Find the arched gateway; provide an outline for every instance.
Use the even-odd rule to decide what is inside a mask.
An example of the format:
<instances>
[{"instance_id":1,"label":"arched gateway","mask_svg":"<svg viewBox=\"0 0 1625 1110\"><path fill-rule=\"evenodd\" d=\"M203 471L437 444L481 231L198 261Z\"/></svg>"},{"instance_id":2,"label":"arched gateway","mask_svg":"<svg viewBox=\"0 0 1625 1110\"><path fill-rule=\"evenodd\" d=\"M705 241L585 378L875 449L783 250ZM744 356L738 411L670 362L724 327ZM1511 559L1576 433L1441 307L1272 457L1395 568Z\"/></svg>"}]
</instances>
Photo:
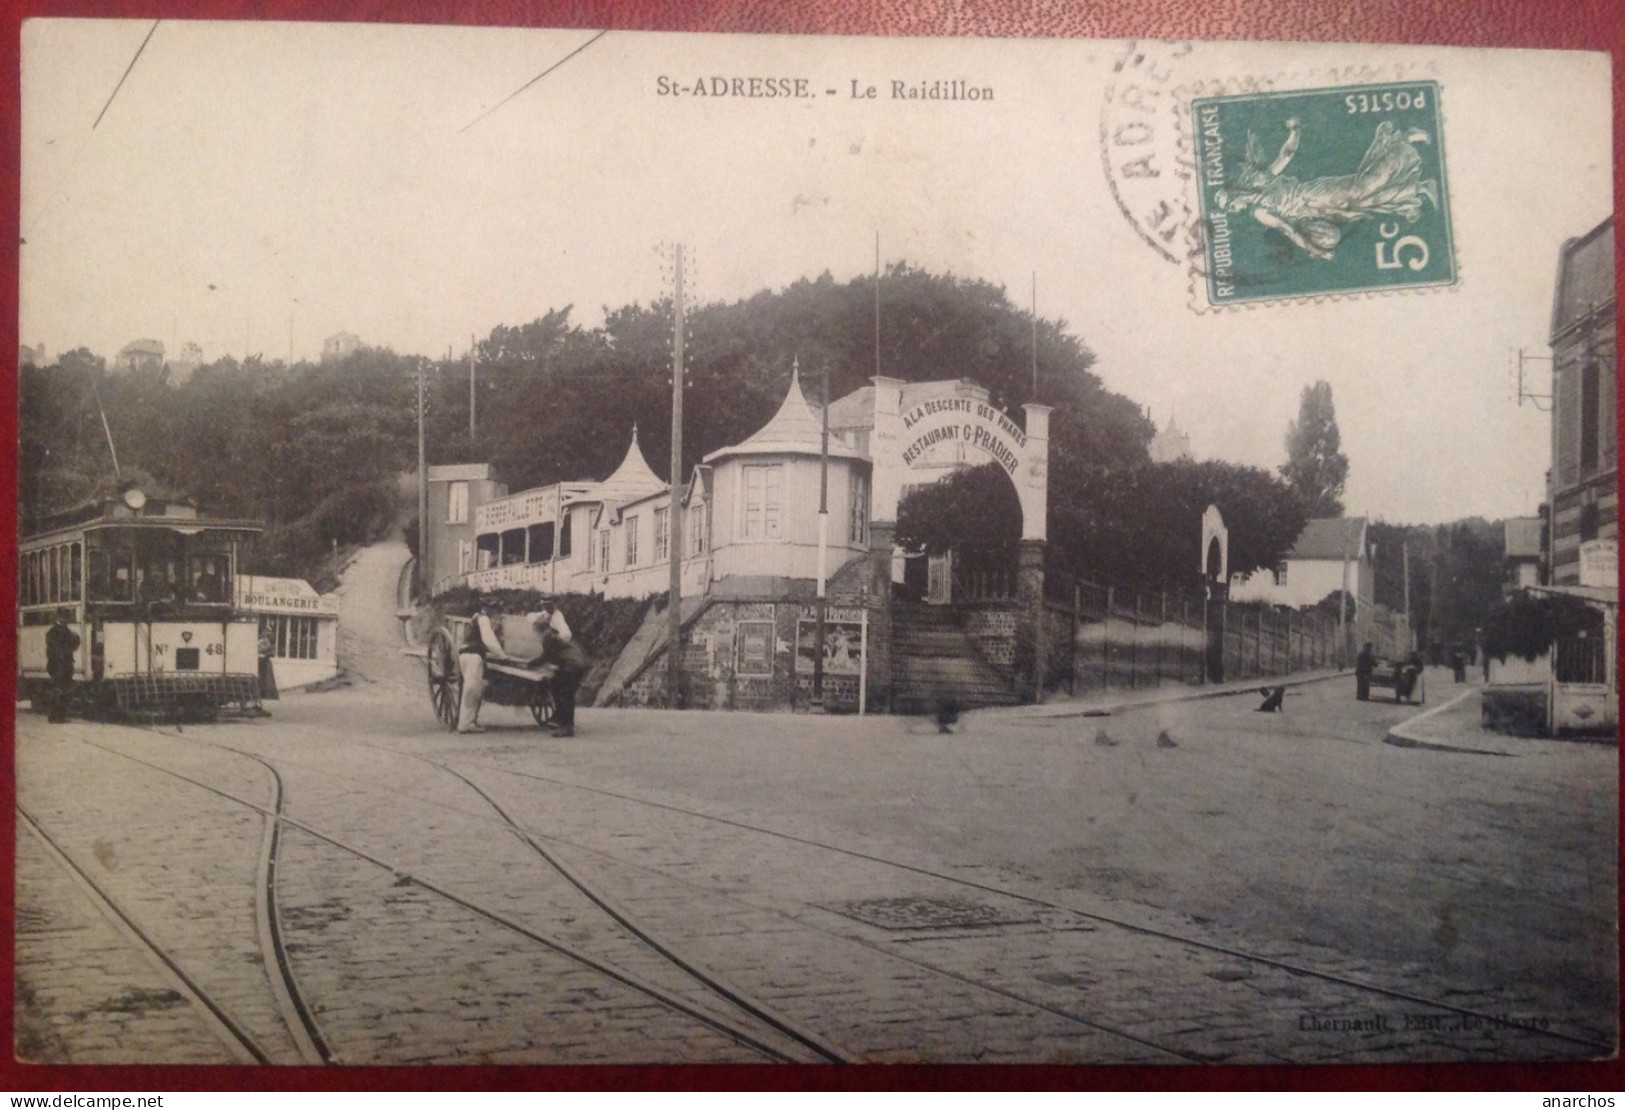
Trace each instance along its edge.
<instances>
[{"instance_id":1,"label":"arched gateway","mask_svg":"<svg viewBox=\"0 0 1625 1110\"><path fill-rule=\"evenodd\" d=\"M963 466L989 460L999 465L1010 479L1023 511L1022 542L1042 544L1047 537L1047 489L1050 405L1024 404L1025 428L990 403L986 389L965 381L910 383L878 376L875 380L873 419L869 450L874 466L874 520L895 522L898 504L907 487L928 484Z\"/></svg>"},{"instance_id":2,"label":"arched gateway","mask_svg":"<svg viewBox=\"0 0 1625 1110\"><path fill-rule=\"evenodd\" d=\"M931 483L964 466L994 461L1009 478L1023 512L1017 571L1017 594L1022 638L1036 647L1030 683L1036 696L1041 694L1046 666L1043 569L1047 524L1047 493L1050 405L1024 404L1024 427L990 403L987 389L966 381L910 382L876 376L873 386L850 399L870 401L867 413L850 412L855 429L867 434L867 451L873 463L872 540L873 580L883 600L890 592L892 553L898 505L907 489Z\"/></svg>"}]
</instances>

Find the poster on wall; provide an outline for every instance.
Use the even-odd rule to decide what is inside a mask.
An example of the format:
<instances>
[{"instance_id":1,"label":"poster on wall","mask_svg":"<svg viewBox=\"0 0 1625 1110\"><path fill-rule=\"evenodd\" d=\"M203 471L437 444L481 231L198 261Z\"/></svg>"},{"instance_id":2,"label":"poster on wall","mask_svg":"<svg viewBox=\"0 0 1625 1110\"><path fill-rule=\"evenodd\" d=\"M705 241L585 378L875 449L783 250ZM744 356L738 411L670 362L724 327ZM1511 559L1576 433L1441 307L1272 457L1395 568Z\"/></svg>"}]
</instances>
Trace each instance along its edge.
<instances>
[{"instance_id":1,"label":"poster on wall","mask_svg":"<svg viewBox=\"0 0 1625 1110\"><path fill-rule=\"evenodd\" d=\"M831 608L827 611L824 625L823 672L825 676L859 676L863 669L864 619L863 611ZM796 671L798 675L810 675L814 673L819 651L816 614L809 618L804 614L798 619L797 634Z\"/></svg>"}]
</instances>

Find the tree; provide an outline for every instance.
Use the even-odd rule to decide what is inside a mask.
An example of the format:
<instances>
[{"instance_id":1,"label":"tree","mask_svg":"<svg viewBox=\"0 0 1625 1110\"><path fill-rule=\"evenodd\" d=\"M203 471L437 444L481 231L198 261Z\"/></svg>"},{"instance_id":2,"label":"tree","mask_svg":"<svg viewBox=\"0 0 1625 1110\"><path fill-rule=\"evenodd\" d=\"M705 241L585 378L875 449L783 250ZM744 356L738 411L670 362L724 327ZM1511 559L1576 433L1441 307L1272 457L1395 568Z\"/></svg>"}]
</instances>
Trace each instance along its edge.
<instances>
[{"instance_id":1,"label":"tree","mask_svg":"<svg viewBox=\"0 0 1625 1110\"><path fill-rule=\"evenodd\" d=\"M1208 504L1218 505L1230 532L1229 569L1237 574L1272 566L1294 541L1306 521L1301 506L1282 481L1262 470L1223 462L1183 460L1166 464L1136 460L1120 466L1079 469L1050 468L1047 568L1116 586L1176 590L1196 585L1201 567L1200 520ZM955 473L906 497L900 506L897 537L902 544L936 553L952 548L960 552L1002 550L1012 560L1022 524L1020 507L1008 477L995 463Z\"/></svg>"},{"instance_id":2,"label":"tree","mask_svg":"<svg viewBox=\"0 0 1625 1110\"><path fill-rule=\"evenodd\" d=\"M1340 436L1336 421L1331 386L1322 379L1303 389L1298 419L1290 423L1286 440L1287 461L1279 471L1302 504L1308 518L1339 517L1344 512L1341 498L1347 480L1348 458L1340 452Z\"/></svg>"},{"instance_id":3,"label":"tree","mask_svg":"<svg viewBox=\"0 0 1625 1110\"><path fill-rule=\"evenodd\" d=\"M903 547L939 554L951 549L1012 553L1021 533L1022 513L1018 498L1004 470L996 462L958 470L929 485L910 491L899 504L896 538Z\"/></svg>"},{"instance_id":4,"label":"tree","mask_svg":"<svg viewBox=\"0 0 1625 1110\"><path fill-rule=\"evenodd\" d=\"M511 489L608 476L623 457L635 421L646 460L663 476L670 449L672 304L666 300L606 309L601 327L572 324L570 307L553 308L518 326L497 326L477 344L477 437L469 443L469 383L467 355L431 361L374 347L319 364L218 360L177 386L149 373L108 374L90 352L68 352L58 368L23 375L19 504L28 520L78 499L112 468L93 398L99 387L123 466L143 466L176 490L197 498L203 510L264 520L267 558L279 573L314 573L331 540L359 539L391 511L385 482L415 461L417 375L423 369L428 462L489 462ZM1036 398L1051 407L1052 474L1077 474L1085 487L1102 475L1143 464L1152 428L1135 403L1108 391L1090 369L1095 357L1063 321L1032 320L996 284L892 265L882 279L879 373L908 382L963 378L987 388L991 405L1020 419L1020 406ZM837 282L828 273L730 303L697 304L688 315L683 475L711 451L742 440L762 426L783 400L793 364L798 358L809 397L827 368L833 399L865 387L877 372L873 277ZM1006 478L996 476L1005 511L1016 506Z\"/></svg>"}]
</instances>

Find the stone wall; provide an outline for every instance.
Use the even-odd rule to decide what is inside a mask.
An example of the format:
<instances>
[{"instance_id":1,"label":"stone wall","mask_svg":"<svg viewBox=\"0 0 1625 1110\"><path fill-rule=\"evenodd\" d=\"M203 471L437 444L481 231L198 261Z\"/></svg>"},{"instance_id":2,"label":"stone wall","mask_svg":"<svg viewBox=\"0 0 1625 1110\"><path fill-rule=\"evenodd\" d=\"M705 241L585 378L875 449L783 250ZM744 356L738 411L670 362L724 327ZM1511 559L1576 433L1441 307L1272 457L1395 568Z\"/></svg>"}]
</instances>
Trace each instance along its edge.
<instances>
[{"instance_id":1,"label":"stone wall","mask_svg":"<svg viewBox=\"0 0 1625 1110\"><path fill-rule=\"evenodd\" d=\"M1014 602L983 602L954 606L965 631L971 638L984 659L1007 672L1015 668L1018 656L1017 646L1022 614Z\"/></svg>"},{"instance_id":2,"label":"stone wall","mask_svg":"<svg viewBox=\"0 0 1625 1110\"><path fill-rule=\"evenodd\" d=\"M816 615L815 602L804 598L756 599L713 599L683 629L680 704L691 709L735 709L751 711L805 710L811 703L813 678L811 658L796 650L798 625L805 636ZM857 660L862 643L862 623L851 618L868 608L868 646L871 676L877 654L889 659L884 631L864 587L864 575L855 573L849 582L830 582L826 638L835 661L825 665L824 705L827 712L846 713L859 711L860 674L845 672L842 660ZM661 707L668 705L666 655L663 647L653 653L617 699L619 705ZM871 687L868 706L875 711L886 710Z\"/></svg>"}]
</instances>

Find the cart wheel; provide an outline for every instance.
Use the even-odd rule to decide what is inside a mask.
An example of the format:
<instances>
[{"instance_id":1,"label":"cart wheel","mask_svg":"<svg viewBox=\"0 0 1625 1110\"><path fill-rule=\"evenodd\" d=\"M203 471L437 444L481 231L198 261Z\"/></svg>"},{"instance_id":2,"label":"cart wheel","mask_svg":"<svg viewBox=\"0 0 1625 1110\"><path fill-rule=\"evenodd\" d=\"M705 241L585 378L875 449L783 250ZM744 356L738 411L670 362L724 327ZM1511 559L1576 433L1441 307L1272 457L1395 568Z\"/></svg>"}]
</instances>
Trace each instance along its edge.
<instances>
[{"instance_id":1,"label":"cart wheel","mask_svg":"<svg viewBox=\"0 0 1625 1110\"><path fill-rule=\"evenodd\" d=\"M538 725L543 727L552 719L554 712L554 705L549 684L544 681L537 681L535 685L530 704L531 711Z\"/></svg>"},{"instance_id":2,"label":"cart wheel","mask_svg":"<svg viewBox=\"0 0 1625 1110\"><path fill-rule=\"evenodd\" d=\"M446 730L454 730L457 726L462 690L462 678L450 634L438 628L430 638L427 654L427 673L430 698L437 717Z\"/></svg>"}]
</instances>

